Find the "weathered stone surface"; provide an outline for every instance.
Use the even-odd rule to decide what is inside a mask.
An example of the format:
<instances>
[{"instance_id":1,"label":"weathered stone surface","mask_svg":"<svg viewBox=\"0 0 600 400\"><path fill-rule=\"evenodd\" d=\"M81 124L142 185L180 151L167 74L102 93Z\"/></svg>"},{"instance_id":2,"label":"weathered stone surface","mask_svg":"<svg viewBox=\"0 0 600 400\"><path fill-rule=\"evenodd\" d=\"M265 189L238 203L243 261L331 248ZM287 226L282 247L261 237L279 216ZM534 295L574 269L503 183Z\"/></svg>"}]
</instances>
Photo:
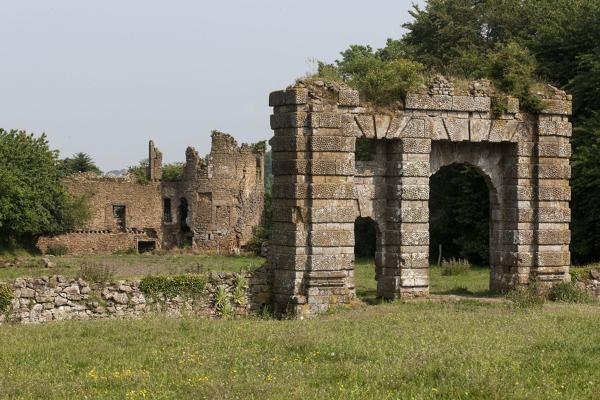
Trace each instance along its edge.
<instances>
[{"instance_id":1,"label":"weathered stone surface","mask_svg":"<svg viewBox=\"0 0 600 400\"><path fill-rule=\"evenodd\" d=\"M504 289L527 284L532 277L549 284L568 279L570 231L569 188L570 168L569 163L571 126L566 117L572 99L556 90L544 112L535 117L520 111L518 99L508 97L505 115L495 117L491 112L491 83L483 81L471 82L467 94L455 95L453 82L438 75L421 93L410 93L406 96L404 109L385 109L364 103L359 108L356 98L342 100L342 96L323 96L322 87L305 86L309 92L307 103L293 107L283 103L274 110L275 125L280 126L271 142L274 150L273 231L269 256L273 266L273 289L276 311L308 314L325 311L330 304L344 304L354 300L353 259L354 234L353 224L357 217L372 218L377 234L376 265L377 295L390 299L428 295L429 199L429 177L444 166L463 163L471 165L484 176L490 191L490 239L491 289ZM372 146L366 159L352 160L356 145L346 139L367 138ZM318 119L327 116L325 125Z\"/></svg>"},{"instance_id":2,"label":"weathered stone surface","mask_svg":"<svg viewBox=\"0 0 600 400\"><path fill-rule=\"evenodd\" d=\"M192 315L211 318L219 315L214 302L217 288L222 287L228 294L234 315L242 315L254 310L260 310L270 302L271 290L271 276L270 267L264 266L250 273L244 272L240 274L228 273L209 273L203 294L198 296L180 295L169 298L160 293L147 297L139 288L139 281L120 281L101 286L96 285L92 287L82 280L73 281L64 287L57 286L58 276L46 277L42 279L26 278L9 283L14 297L13 304L20 305L10 309L0 320L0 325L6 322L15 323L41 323L56 320L76 320L122 318L136 318L144 314L161 313L171 316ZM243 276L248 284L243 289L243 295L236 300L233 296L238 276ZM89 289L96 299L102 298L102 304L97 301L92 301L80 294ZM353 252L345 257L352 261ZM24 284L26 288L16 287ZM79 297L71 299L74 295Z\"/></svg>"}]
</instances>

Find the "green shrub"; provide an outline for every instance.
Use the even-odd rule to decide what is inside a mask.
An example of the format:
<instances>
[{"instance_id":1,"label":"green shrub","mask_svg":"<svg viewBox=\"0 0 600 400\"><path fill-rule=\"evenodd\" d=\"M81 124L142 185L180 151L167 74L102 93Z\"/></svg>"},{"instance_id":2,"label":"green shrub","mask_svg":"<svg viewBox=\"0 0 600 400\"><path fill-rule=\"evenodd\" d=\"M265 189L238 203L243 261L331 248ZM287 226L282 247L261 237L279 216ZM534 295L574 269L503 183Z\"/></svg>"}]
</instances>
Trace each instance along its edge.
<instances>
[{"instance_id":1,"label":"green shrub","mask_svg":"<svg viewBox=\"0 0 600 400\"><path fill-rule=\"evenodd\" d=\"M491 98L491 107L490 105L492 115L495 117L499 117L506 113L508 110L508 98L504 96L495 96Z\"/></svg>"},{"instance_id":2,"label":"green shrub","mask_svg":"<svg viewBox=\"0 0 600 400\"><path fill-rule=\"evenodd\" d=\"M465 259L460 259L450 258L452 259L442 261L441 266L442 269L441 274L444 276L449 276L462 275L467 274L470 270L470 263Z\"/></svg>"},{"instance_id":3,"label":"green shrub","mask_svg":"<svg viewBox=\"0 0 600 400\"><path fill-rule=\"evenodd\" d=\"M541 307L545 302L547 298L537 283L533 282L526 286L519 286L507 293L507 298L512 301L512 306L515 308L530 308Z\"/></svg>"},{"instance_id":4,"label":"green shrub","mask_svg":"<svg viewBox=\"0 0 600 400\"><path fill-rule=\"evenodd\" d=\"M60 244L49 244L47 248L47 253L54 256L61 256L67 254L68 249L66 245Z\"/></svg>"},{"instance_id":5,"label":"green shrub","mask_svg":"<svg viewBox=\"0 0 600 400\"><path fill-rule=\"evenodd\" d=\"M269 237L268 231L265 227L261 226L255 226L252 230L253 235L249 241L246 248L257 256L261 256L261 250L264 242L268 240L268 235Z\"/></svg>"},{"instance_id":6,"label":"green shrub","mask_svg":"<svg viewBox=\"0 0 600 400\"><path fill-rule=\"evenodd\" d=\"M571 303L588 303L593 302L593 298L590 295L580 288L573 282L561 282L553 285L549 292L548 296L549 300L553 301L557 301Z\"/></svg>"},{"instance_id":7,"label":"green shrub","mask_svg":"<svg viewBox=\"0 0 600 400\"><path fill-rule=\"evenodd\" d=\"M183 173L184 167L184 163L179 162L172 163L163 165L162 170L162 180L169 182L175 182L181 180Z\"/></svg>"},{"instance_id":8,"label":"green shrub","mask_svg":"<svg viewBox=\"0 0 600 400\"><path fill-rule=\"evenodd\" d=\"M13 296L12 290L6 285L0 285L0 312L6 312L10 309Z\"/></svg>"},{"instance_id":9,"label":"green shrub","mask_svg":"<svg viewBox=\"0 0 600 400\"><path fill-rule=\"evenodd\" d=\"M532 88L535 83L534 76L537 65L535 57L525 48L515 42L509 42L509 43L497 45L495 49L488 54L488 69L487 74L498 88L519 98L521 106L526 110L532 112L539 112L544 106L542 99L532 92Z\"/></svg>"},{"instance_id":10,"label":"green shrub","mask_svg":"<svg viewBox=\"0 0 600 400\"><path fill-rule=\"evenodd\" d=\"M165 297L170 298L176 297L178 295L198 297L204 294L205 290L206 279L204 276L190 275L170 276L172 277L160 276L152 276L151 275L143 278L140 283L140 290L146 294L155 297L162 293Z\"/></svg>"},{"instance_id":11,"label":"green shrub","mask_svg":"<svg viewBox=\"0 0 600 400\"><path fill-rule=\"evenodd\" d=\"M115 269L114 267L101 263L86 261L80 265L80 270L79 274L82 279L88 282L101 283L109 282L114 279Z\"/></svg>"},{"instance_id":12,"label":"green shrub","mask_svg":"<svg viewBox=\"0 0 600 400\"><path fill-rule=\"evenodd\" d=\"M233 311L233 308L229 299L229 295L226 290L223 286L218 286L217 290L215 294L214 302L217 315L224 317L231 315Z\"/></svg>"},{"instance_id":13,"label":"green shrub","mask_svg":"<svg viewBox=\"0 0 600 400\"><path fill-rule=\"evenodd\" d=\"M232 293L233 302L237 305L243 305L247 303L246 294L246 290L248 286L247 280L244 276L240 275L236 275L234 286Z\"/></svg>"},{"instance_id":14,"label":"green shrub","mask_svg":"<svg viewBox=\"0 0 600 400\"><path fill-rule=\"evenodd\" d=\"M589 280L590 278L590 271L595 268L593 267L571 267L569 271L573 282L584 282Z\"/></svg>"}]
</instances>

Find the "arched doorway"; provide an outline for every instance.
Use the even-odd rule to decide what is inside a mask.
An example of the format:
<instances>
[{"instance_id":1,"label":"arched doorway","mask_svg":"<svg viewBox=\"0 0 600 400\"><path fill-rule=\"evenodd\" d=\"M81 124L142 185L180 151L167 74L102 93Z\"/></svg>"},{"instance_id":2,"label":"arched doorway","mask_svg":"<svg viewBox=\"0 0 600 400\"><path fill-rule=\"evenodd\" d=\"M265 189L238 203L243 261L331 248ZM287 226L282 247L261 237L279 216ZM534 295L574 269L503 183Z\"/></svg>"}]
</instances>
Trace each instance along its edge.
<instances>
[{"instance_id":1,"label":"arched doorway","mask_svg":"<svg viewBox=\"0 0 600 400\"><path fill-rule=\"evenodd\" d=\"M441 267L432 269L430 275L430 292L441 292L482 293L503 288L503 273L501 263L506 241L504 230L510 228L503 219L503 209L499 192L509 178L505 177L503 165L506 161L505 155L510 144L458 143L438 142L432 144L429 208L429 259L431 265Z\"/></svg>"},{"instance_id":2,"label":"arched doorway","mask_svg":"<svg viewBox=\"0 0 600 400\"><path fill-rule=\"evenodd\" d=\"M484 176L474 167L468 164L452 164L443 167L430 177L429 222L430 239L429 248L430 262L433 267L430 271L430 292L480 293L488 290L490 259L490 190Z\"/></svg>"}]
</instances>

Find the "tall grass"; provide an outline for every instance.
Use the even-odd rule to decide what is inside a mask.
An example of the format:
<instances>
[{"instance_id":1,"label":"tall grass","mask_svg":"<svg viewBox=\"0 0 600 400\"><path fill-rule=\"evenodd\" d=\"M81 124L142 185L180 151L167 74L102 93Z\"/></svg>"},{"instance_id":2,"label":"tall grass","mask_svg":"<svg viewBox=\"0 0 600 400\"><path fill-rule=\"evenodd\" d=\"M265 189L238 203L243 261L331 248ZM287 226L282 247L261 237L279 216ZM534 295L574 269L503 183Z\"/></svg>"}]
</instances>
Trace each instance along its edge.
<instances>
[{"instance_id":1,"label":"tall grass","mask_svg":"<svg viewBox=\"0 0 600 400\"><path fill-rule=\"evenodd\" d=\"M52 323L40 326L3 326L0 330L0 372L0 399L175 399L221 398L245 399L595 399L600 389L600 352L600 306L549 304L539 311L517 310L501 305L460 302L455 304L433 303L404 304L395 303L344 310L309 320L181 320L162 318L122 321L89 321Z\"/></svg>"}]
</instances>

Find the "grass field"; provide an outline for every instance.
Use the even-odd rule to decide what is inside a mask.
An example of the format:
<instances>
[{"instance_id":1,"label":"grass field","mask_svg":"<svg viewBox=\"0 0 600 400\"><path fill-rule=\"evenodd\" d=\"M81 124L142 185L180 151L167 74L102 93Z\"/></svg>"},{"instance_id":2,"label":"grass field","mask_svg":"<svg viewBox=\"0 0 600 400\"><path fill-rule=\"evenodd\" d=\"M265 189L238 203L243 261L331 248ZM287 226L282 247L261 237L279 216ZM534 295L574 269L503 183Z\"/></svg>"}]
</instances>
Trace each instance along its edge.
<instances>
[{"instance_id":1,"label":"grass field","mask_svg":"<svg viewBox=\"0 0 600 400\"><path fill-rule=\"evenodd\" d=\"M441 268L432 266L429 271L430 275L430 292L433 294L454 294L480 296L489 296L494 294L489 292L489 276L490 272L489 268L476 267L472 267L468 273L463 275L447 276L442 276L441 272ZM366 301L373 303L376 302L376 291L375 268L373 260L368 260L358 259L355 264L355 275L357 295Z\"/></svg>"},{"instance_id":2,"label":"grass field","mask_svg":"<svg viewBox=\"0 0 600 400\"><path fill-rule=\"evenodd\" d=\"M600 392L600 306L550 303L535 309L517 309L506 303L485 303L474 300L454 302L385 303L373 305L375 285L373 263L359 260L356 267L357 291L367 303L347 308L339 308L326 315L306 320L277 320L255 317L236 320L209 320L171 319L160 316L134 321L68 321L36 326L5 325L0 327L0 399L404 399L597 399ZM468 274L446 277L436 268L431 268L431 293L487 294L488 269L473 268ZM126 274L132 274L144 265L155 265L153 256L119 256ZM203 258L207 269L221 265L248 267L261 259L231 258ZM159 273L172 273L194 266L198 258L171 259L170 268L154 266Z\"/></svg>"},{"instance_id":3,"label":"grass field","mask_svg":"<svg viewBox=\"0 0 600 400\"><path fill-rule=\"evenodd\" d=\"M0 328L0 399L223 399L316 399L597 399L600 391L600 308L594 306L549 304L541 310L515 310L505 305L470 302L453 303L395 303L358 307L307 320L182 320L158 318L130 321L63 322L37 326L4 326Z\"/></svg>"},{"instance_id":4,"label":"grass field","mask_svg":"<svg viewBox=\"0 0 600 400\"><path fill-rule=\"evenodd\" d=\"M116 279L139 278L148 275L172 275L213 271L239 272L241 269L252 270L261 266L264 262L264 258L249 256L229 257L221 256L182 254L154 255L150 254L114 254L110 255L62 256L50 258L57 266L53 268L42 268L41 257L32 257L26 258L21 261L23 265L19 267L0 268L0 280L9 280L25 276L34 277L60 274L68 276L76 276L80 275L81 266L85 264L105 265L111 268Z\"/></svg>"}]
</instances>

